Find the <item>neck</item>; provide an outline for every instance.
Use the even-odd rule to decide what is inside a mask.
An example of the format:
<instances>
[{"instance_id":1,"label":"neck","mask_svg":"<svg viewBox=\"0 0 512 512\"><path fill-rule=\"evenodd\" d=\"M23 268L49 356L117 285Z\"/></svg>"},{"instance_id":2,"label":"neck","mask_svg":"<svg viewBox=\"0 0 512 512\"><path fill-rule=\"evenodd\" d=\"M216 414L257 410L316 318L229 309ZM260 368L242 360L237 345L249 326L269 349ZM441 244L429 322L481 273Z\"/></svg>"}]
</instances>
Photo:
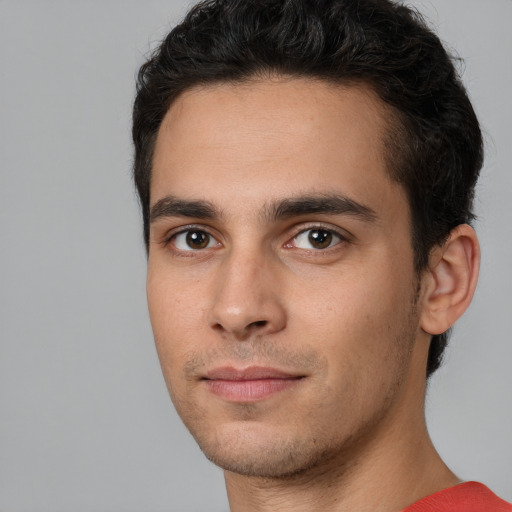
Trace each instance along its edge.
<instances>
[{"instance_id":1,"label":"neck","mask_svg":"<svg viewBox=\"0 0 512 512\"><path fill-rule=\"evenodd\" d=\"M409 390L409 397L404 397L392 415L381 423L378 430L350 449L350 453L344 452L323 465L292 477L273 479L250 477L224 472L231 512L314 512L318 511L327 512L397 512L426 496L459 483L459 479L448 469L436 451L427 432L423 408L423 400L418 400L418 396L424 396L426 386L422 383L423 389Z\"/></svg>"}]
</instances>

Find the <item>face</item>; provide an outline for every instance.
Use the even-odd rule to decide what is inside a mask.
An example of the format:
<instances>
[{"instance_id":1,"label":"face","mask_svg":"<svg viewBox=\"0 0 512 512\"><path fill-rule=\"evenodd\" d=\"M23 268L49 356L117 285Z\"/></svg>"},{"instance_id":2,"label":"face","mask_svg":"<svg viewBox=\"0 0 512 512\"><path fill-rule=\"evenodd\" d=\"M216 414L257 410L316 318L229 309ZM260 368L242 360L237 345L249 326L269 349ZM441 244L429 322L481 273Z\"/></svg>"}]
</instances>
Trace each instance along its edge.
<instances>
[{"instance_id":1,"label":"face","mask_svg":"<svg viewBox=\"0 0 512 512\"><path fill-rule=\"evenodd\" d=\"M382 140L386 129L386 109L366 87L341 87L307 79L276 79L233 85L219 85L188 91L173 104L162 123L156 143L151 190L151 219L147 290L150 315L160 361L170 394L180 416L209 459L231 472L266 477L290 475L342 459L374 438L381 428L403 420L404 403L409 400L418 335L417 281L414 274L409 211L404 190L387 177Z\"/></svg>"}]
</instances>

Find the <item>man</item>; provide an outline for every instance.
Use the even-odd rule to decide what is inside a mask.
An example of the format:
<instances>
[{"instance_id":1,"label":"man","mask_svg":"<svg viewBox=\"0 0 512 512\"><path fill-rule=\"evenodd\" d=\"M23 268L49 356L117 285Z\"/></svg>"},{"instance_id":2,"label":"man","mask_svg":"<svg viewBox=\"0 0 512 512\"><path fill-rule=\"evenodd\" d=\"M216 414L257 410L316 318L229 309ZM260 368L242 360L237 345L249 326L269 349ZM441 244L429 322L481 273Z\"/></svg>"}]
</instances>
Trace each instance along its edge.
<instances>
[{"instance_id":1,"label":"man","mask_svg":"<svg viewBox=\"0 0 512 512\"><path fill-rule=\"evenodd\" d=\"M193 8L141 69L134 109L135 179L141 201L148 258L148 303L157 348L168 389L180 416L208 458L224 469L231 511L331 511L512 510L481 483L461 483L439 457L428 436L424 415L426 381L440 364L449 329L468 307L476 285L480 255L477 237L471 226L474 188L482 162L482 140L476 115L440 41L411 10L387 0L225 0L204 2Z\"/></svg>"}]
</instances>

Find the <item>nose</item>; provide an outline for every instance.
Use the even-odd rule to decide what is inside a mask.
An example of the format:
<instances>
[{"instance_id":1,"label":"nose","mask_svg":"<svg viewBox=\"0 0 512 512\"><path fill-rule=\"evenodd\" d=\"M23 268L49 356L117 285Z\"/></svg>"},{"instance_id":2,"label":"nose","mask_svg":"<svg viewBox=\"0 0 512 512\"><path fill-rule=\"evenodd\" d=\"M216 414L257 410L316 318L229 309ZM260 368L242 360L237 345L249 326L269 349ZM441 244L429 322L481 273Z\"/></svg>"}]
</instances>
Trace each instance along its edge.
<instances>
[{"instance_id":1,"label":"nose","mask_svg":"<svg viewBox=\"0 0 512 512\"><path fill-rule=\"evenodd\" d=\"M268 335L281 331L286 326L286 313L280 292L278 263L267 262L263 256L258 257L239 254L232 254L223 264L216 277L214 298L209 317L210 326L215 330L220 332L223 336L242 341L258 336Z\"/></svg>"}]
</instances>

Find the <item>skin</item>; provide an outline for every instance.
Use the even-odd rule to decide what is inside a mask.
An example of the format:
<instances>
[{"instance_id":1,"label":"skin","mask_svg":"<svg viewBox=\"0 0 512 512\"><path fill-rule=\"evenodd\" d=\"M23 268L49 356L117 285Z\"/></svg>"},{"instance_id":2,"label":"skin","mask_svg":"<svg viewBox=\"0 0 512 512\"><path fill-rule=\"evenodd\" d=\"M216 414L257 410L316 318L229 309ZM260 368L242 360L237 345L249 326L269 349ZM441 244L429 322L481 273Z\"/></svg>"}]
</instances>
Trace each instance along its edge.
<instances>
[{"instance_id":1,"label":"skin","mask_svg":"<svg viewBox=\"0 0 512 512\"><path fill-rule=\"evenodd\" d=\"M459 482L436 454L427 433L424 420L425 370L430 335L449 327L465 308L473 293L459 290L473 287L477 245L469 226L447 242L451 259L441 249L432 255L433 268L419 276L414 272L409 206L403 189L388 178L383 143L389 113L379 99L364 86L341 87L314 80L275 78L232 85L224 84L188 90L173 103L159 130L154 155L151 194L152 215L147 284L148 304L157 348L167 386L178 413L207 456L224 469L231 511L399 510L422 497ZM256 366L277 369L296 378L285 387L262 398L229 399L214 392L205 376L214 369L228 367L240 370ZM345 208L317 212L304 207L304 196L314 205L326 198L344 198ZM313 232L328 242L326 246L314 245ZM458 290L455 312L452 298Z\"/></svg>"}]
</instances>

